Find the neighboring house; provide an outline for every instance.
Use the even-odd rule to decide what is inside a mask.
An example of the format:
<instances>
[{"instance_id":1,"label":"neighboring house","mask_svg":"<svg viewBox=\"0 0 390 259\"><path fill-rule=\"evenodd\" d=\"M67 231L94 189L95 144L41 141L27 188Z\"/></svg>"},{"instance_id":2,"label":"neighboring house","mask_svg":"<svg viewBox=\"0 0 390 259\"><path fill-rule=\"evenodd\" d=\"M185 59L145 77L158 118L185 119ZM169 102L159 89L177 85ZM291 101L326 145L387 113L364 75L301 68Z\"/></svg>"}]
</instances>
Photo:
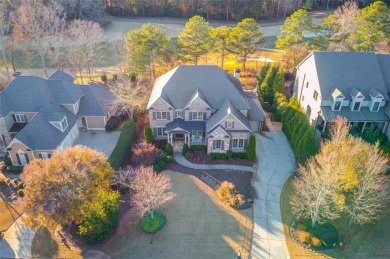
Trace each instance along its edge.
<instances>
[{"instance_id":1,"label":"neighboring house","mask_svg":"<svg viewBox=\"0 0 390 259\"><path fill-rule=\"evenodd\" d=\"M390 55L381 55L373 53L355 52L313 52L298 65L296 79L294 86L294 94L300 102L310 122L322 133L326 131L330 123L340 116L345 117L349 122L356 133L360 134L374 122L383 133L387 130L389 122L389 114L390 108L388 91L390 91Z\"/></svg>"},{"instance_id":2,"label":"neighboring house","mask_svg":"<svg viewBox=\"0 0 390 259\"><path fill-rule=\"evenodd\" d=\"M34 158L48 158L54 150L70 147L81 130L105 130L106 121L115 113L115 109L112 105L114 98L107 87L94 83L81 86L73 83L73 77L61 71L57 71L47 79L43 79L33 76L17 76L0 94L0 143L5 146L14 165L24 165Z\"/></svg>"},{"instance_id":3,"label":"neighboring house","mask_svg":"<svg viewBox=\"0 0 390 259\"><path fill-rule=\"evenodd\" d=\"M261 130L265 114L255 94L250 91L243 91L240 81L217 66L190 66L182 65L177 67L156 79L147 107L149 111L150 123L155 139L165 139L174 146L184 142L190 145L206 145L208 152L225 152L229 150L236 152L244 152L251 134Z\"/></svg>"}]
</instances>

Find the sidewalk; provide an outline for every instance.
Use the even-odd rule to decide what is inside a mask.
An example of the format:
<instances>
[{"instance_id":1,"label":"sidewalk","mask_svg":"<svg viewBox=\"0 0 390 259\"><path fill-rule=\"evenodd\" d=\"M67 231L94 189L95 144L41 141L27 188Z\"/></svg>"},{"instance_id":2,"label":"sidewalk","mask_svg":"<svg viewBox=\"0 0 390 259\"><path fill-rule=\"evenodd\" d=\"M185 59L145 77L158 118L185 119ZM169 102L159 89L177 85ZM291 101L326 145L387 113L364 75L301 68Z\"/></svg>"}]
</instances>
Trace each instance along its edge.
<instances>
[{"instance_id":1,"label":"sidewalk","mask_svg":"<svg viewBox=\"0 0 390 259\"><path fill-rule=\"evenodd\" d=\"M276 258L280 259L289 258L282 225L280 206L280 197L281 191L286 180L295 172L296 168L295 159L286 137L282 132L278 132L273 129L271 122L267 119L266 122L270 132L263 132L262 135L256 134L256 151L259 162L259 167L255 179L254 185L257 198L254 201L254 226L252 243L251 258Z\"/></svg>"},{"instance_id":2,"label":"sidewalk","mask_svg":"<svg viewBox=\"0 0 390 259\"><path fill-rule=\"evenodd\" d=\"M213 170L226 170L245 171L256 172L256 168L248 166L236 165L215 164L196 164L189 162L181 153L177 153L173 155L176 162L183 166L194 169Z\"/></svg>"},{"instance_id":3,"label":"sidewalk","mask_svg":"<svg viewBox=\"0 0 390 259\"><path fill-rule=\"evenodd\" d=\"M9 229L5 232L2 240L0 240L0 258L31 258L31 248L33 239L35 235L35 232L23 223L21 217L13 223Z\"/></svg>"}]
</instances>

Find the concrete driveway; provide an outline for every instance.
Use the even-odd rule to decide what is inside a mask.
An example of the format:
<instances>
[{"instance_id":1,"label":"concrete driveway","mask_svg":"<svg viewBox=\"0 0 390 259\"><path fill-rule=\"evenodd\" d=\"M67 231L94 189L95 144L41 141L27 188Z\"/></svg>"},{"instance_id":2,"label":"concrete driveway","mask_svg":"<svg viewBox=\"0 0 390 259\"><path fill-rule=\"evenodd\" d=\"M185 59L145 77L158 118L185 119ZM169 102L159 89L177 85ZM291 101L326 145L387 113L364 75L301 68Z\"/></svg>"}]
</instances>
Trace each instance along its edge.
<instances>
[{"instance_id":1,"label":"concrete driveway","mask_svg":"<svg viewBox=\"0 0 390 259\"><path fill-rule=\"evenodd\" d=\"M34 231L23 223L22 218L20 218L14 222L9 229L5 232L2 240L0 240L0 258L31 258L31 248L33 239L35 235Z\"/></svg>"},{"instance_id":2,"label":"concrete driveway","mask_svg":"<svg viewBox=\"0 0 390 259\"><path fill-rule=\"evenodd\" d=\"M171 171L166 171L172 180L174 190L178 196L163 209L167 221L162 230L154 234L147 234L140 229L140 219L134 215L132 210L122 217L122 221L129 217L128 222L121 222L122 227L118 227L117 234L103 247L98 247L113 258L135 258L139 259L158 258L183 258L187 259L212 258L237 258L237 251L241 250L242 258L248 258L251 243L252 229L252 209L238 211L223 204L217 196L215 191L196 177Z\"/></svg>"},{"instance_id":3,"label":"concrete driveway","mask_svg":"<svg viewBox=\"0 0 390 259\"><path fill-rule=\"evenodd\" d=\"M295 172L296 168L295 159L287 139L283 133L274 130L271 123L267 119L266 123L270 131L256 136L256 151L259 162L259 166L254 185L256 193L256 198L254 202L254 229L252 242L251 257L256 259L275 258L280 259L289 258L288 252L283 231L280 206L280 196L282 188L286 180Z\"/></svg>"},{"instance_id":4,"label":"concrete driveway","mask_svg":"<svg viewBox=\"0 0 390 259\"><path fill-rule=\"evenodd\" d=\"M77 144L81 145L86 146L104 153L107 158L109 157L114 149L117 142L119 138L121 132L119 131L105 132L107 131L88 131L84 132L81 132L74 142L73 145L77 145Z\"/></svg>"}]
</instances>

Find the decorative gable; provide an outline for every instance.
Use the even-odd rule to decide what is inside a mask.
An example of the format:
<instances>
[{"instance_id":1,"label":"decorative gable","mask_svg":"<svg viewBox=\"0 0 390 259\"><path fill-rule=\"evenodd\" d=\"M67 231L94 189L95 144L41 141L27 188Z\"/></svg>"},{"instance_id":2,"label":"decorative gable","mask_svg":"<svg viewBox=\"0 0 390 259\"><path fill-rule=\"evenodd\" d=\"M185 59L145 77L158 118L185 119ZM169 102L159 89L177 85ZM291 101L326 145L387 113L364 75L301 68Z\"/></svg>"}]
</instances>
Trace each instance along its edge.
<instances>
[{"instance_id":1,"label":"decorative gable","mask_svg":"<svg viewBox=\"0 0 390 259\"><path fill-rule=\"evenodd\" d=\"M172 105L162 97L160 96L155 102L150 105L149 105L148 109L161 110L166 110L173 109Z\"/></svg>"},{"instance_id":2,"label":"decorative gable","mask_svg":"<svg viewBox=\"0 0 390 259\"><path fill-rule=\"evenodd\" d=\"M232 136L222 128L222 126L218 125L220 126L218 126L213 130L211 132L208 136L209 138L220 139L229 138Z\"/></svg>"},{"instance_id":3,"label":"decorative gable","mask_svg":"<svg viewBox=\"0 0 390 259\"><path fill-rule=\"evenodd\" d=\"M200 110L199 111L208 109L210 110L212 109L208 102L199 89L197 89L189 99L187 102L186 107L185 105L184 109L196 110Z\"/></svg>"}]
</instances>

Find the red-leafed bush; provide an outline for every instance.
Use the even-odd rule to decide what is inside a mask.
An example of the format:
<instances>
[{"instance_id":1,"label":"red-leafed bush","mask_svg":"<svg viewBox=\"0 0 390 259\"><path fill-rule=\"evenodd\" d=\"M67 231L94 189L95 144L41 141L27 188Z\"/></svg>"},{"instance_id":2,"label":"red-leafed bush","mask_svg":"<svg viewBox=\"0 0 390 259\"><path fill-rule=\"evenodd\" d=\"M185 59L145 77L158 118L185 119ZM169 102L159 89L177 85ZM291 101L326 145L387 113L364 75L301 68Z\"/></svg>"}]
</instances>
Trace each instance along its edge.
<instances>
[{"instance_id":1,"label":"red-leafed bush","mask_svg":"<svg viewBox=\"0 0 390 259\"><path fill-rule=\"evenodd\" d=\"M132 154L133 152L132 158L132 162L136 164L137 165L149 166L153 164L160 150L156 148L153 144L151 144L147 143L144 139L144 141L138 143L132 147Z\"/></svg>"}]
</instances>

